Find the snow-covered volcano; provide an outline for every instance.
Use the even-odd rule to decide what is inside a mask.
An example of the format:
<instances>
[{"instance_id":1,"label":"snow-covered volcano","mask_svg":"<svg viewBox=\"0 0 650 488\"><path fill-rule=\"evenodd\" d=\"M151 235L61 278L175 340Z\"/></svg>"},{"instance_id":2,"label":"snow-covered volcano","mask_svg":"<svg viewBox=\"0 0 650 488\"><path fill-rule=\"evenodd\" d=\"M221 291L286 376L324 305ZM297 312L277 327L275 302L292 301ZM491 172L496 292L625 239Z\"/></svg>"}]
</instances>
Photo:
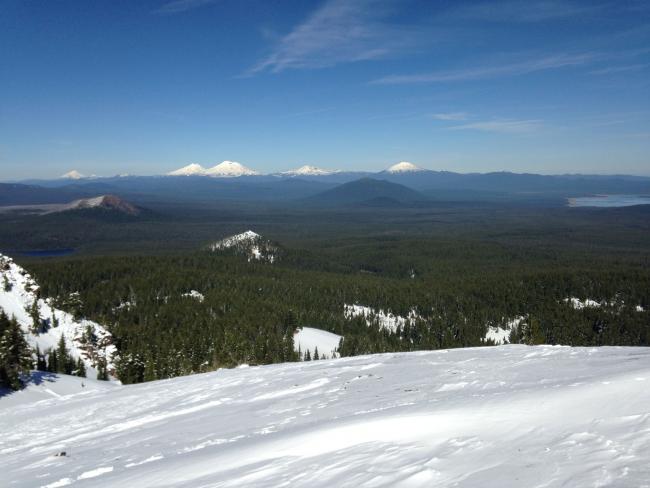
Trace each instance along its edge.
<instances>
[{"instance_id":1,"label":"snow-covered volcano","mask_svg":"<svg viewBox=\"0 0 650 488\"><path fill-rule=\"evenodd\" d=\"M333 174L337 172L337 171L323 169L315 166L308 165L304 165L296 169L287 171L280 174L287 176L323 176Z\"/></svg>"},{"instance_id":2,"label":"snow-covered volcano","mask_svg":"<svg viewBox=\"0 0 650 488\"><path fill-rule=\"evenodd\" d=\"M648 451L650 444L650 350L643 348L606 347L597 348L505 346L379 355L228 370L136 385L114 386L88 381L82 389L78 378L59 377L0 398L0 448L5 486L18 488L39 486L148 487L358 487L530 487L645 486L650 478Z\"/></svg>"},{"instance_id":3,"label":"snow-covered volcano","mask_svg":"<svg viewBox=\"0 0 650 488\"><path fill-rule=\"evenodd\" d=\"M211 168L206 170L206 175L214 177L233 177L257 175L260 173L245 166L238 162L230 161L223 161L223 162Z\"/></svg>"},{"instance_id":4,"label":"snow-covered volcano","mask_svg":"<svg viewBox=\"0 0 650 488\"><path fill-rule=\"evenodd\" d=\"M71 170L60 177L61 179L65 179L78 180L86 178L83 174L76 170Z\"/></svg>"},{"instance_id":5,"label":"snow-covered volcano","mask_svg":"<svg viewBox=\"0 0 650 488\"><path fill-rule=\"evenodd\" d=\"M195 163L193 163L168 173L167 172L168 176L202 176L206 175L206 169L200 165Z\"/></svg>"},{"instance_id":6,"label":"snow-covered volcano","mask_svg":"<svg viewBox=\"0 0 650 488\"><path fill-rule=\"evenodd\" d=\"M412 163L408 162L400 162L393 165L388 168L385 172L392 173L410 173L415 172L428 171L426 169L419 167Z\"/></svg>"},{"instance_id":7,"label":"snow-covered volcano","mask_svg":"<svg viewBox=\"0 0 650 488\"><path fill-rule=\"evenodd\" d=\"M117 357L117 350L113 343L111 334L102 326L89 320L77 319L71 314L57 309L51 299L39 298L39 286L31 276L10 258L0 254L0 308L9 318L13 317L18 321L32 348L38 346L41 352L46 353L50 349L56 348L60 337L63 336L70 353L74 359L81 358L86 366L88 377L96 379L98 363L104 361L109 372L113 372L115 368L114 362ZM40 326L38 331L34 331L34 309L38 312ZM72 296L69 301L77 301L78 297Z\"/></svg>"}]
</instances>

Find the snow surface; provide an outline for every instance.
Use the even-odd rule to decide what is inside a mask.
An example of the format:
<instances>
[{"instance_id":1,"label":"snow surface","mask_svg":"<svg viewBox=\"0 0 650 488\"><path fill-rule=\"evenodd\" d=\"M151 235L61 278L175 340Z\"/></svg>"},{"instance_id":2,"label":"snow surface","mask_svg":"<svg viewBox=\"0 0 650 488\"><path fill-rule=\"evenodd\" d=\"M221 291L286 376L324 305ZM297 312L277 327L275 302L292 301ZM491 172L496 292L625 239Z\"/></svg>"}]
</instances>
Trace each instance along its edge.
<instances>
[{"instance_id":1,"label":"snow surface","mask_svg":"<svg viewBox=\"0 0 650 488\"><path fill-rule=\"evenodd\" d=\"M100 359L105 359L108 371L113 372L115 367L114 362L117 358L117 350L112 341L112 336L104 327L90 320L77 320L70 314L55 308L50 299L36 298L39 287L32 277L9 257L0 254L0 308L10 317L15 317L26 336L28 342L34 349L37 345L43 353L50 349L56 348L62 334L70 353L75 359L82 358L86 367L88 378L96 378L97 372L96 367ZM31 330L33 322L29 312L35 300L37 301L39 314L42 319L52 322L55 317L59 323L59 327L49 327L47 331L35 335ZM96 339L95 344L84 344L82 338L89 326ZM9 292L4 288L5 278L11 286Z\"/></svg>"},{"instance_id":2,"label":"snow surface","mask_svg":"<svg viewBox=\"0 0 650 488\"><path fill-rule=\"evenodd\" d=\"M328 170L313 166L309 165L304 165L299 168L281 173L282 175L293 176L309 175L310 176L319 176L328 175L336 173L336 171Z\"/></svg>"},{"instance_id":3,"label":"snow surface","mask_svg":"<svg viewBox=\"0 0 650 488\"><path fill-rule=\"evenodd\" d=\"M389 173L398 173L415 172L426 171L426 170L415 165L409 162L400 162L389 167L386 171Z\"/></svg>"},{"instance_id":4,"label":"snow surface","mask_svg":"<svg viewBox=\"0 0 650 488\"><path fill-rule=\"evenodd\" d=\"M368 326L376 321L380 328L386 329L394 332L398 326L403 327L408 323L413 324L419 317L415 310L411 310L408 317L393 314L391 311L378 310L370 307L356 304L344 304L344 316L349 319L357 317L364 317Z\"/></svg>"},{"instance_id":5,"label":"snow surface","mask_svg":"<svg viewBox=\"0 0 650 488\"><path fill-rule=\"evenodd\" d=\"M295 351L300 351L303 358L308 350L313 358L317 347L320 358L325 355L327 359L340 357L337 351L342 336L321 329L306 327L298 328L294 335L294 347Z\"/></svg>"},{"instance_id":6,"label":"snow surface","mask_svg":"<svg viewBox=\"0 0 650 488\"><path fill-rule=\"evenodd\" d=\"M243 176L258 175L259 173L237 162L229 161L225 161L205 171L206 175L214 177L236 177Z\"/></svg>"},{"instance_id":7,"label":"snow surface","mask_svg":"<svg viewBox=\"0 0 650 488\"><path fill-rule=\"evenodd\" d=\"M193 163L168 173L169 176L202 176L206 175L206 169L201 166L201 165Z\"/></svg>"},{"instance_id":8,"label":"snow surface","mask_svg":"<svg viewBox=\"0 0 650 488\"><path fill-rule=\"evenodd\" d=\"M74 395L66 378L49 383L50 397L34 403L31 390L0 397L0 450L3 487L91 486L96 487L391 487L509 487L648 486L650 475L650 350L646 348L582 348L511 345L496 347L378 355L227 370L143 384L96 389L87 386Z\"/></svg>"}]
</instances>

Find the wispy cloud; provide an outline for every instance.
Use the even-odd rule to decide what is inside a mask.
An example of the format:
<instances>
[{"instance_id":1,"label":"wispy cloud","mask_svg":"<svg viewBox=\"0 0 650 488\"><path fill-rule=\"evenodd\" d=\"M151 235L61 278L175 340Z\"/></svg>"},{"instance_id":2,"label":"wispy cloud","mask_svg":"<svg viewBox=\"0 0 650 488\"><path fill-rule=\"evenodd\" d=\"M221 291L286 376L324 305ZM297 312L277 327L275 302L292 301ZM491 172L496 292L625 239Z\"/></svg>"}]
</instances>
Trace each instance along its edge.
<instances>
[{"instance_id":1,"label":"wispy cloud","mask_svg":"<svg viewBox=\"0 0 650 488\"><path fill-rule=\"evenodd\" d=\"M486 132L506 133L517 134L533 132L539 130L542 126L542 120L515 120L509 119L507 120L495 120L474 122L466 124L449 127L450 130L474 130Z\"/></svg>"},{"instance_id":2,"label":"wispy cloud","mask_svg":"<svg viewBox=\"0 0 650 488\"><path fill-rule=\"evenodd\" d=\"M472 5L466 5L451 10L448 14L453 17L465 19L492 22L509 22L532 23L579 16L591 13L603 9L602 5L594 4L586 6L573 2L559 0L532 0L528 1L512 0L497 2L484 2Z\"/></svg>"},{"instance_id":3,"label":"wispy cloud","mask_svg":"<svg viewBox=\"0 0 650 488\"><path fill-rule=\"evenodd\" d=\"M394 52L398 47L404 44L405 33L399 33L399 28L385 21L390 14L392 1L380 0L329 0L276 44L270 54L250 69L248 75L266 71L276 73L289 69L329 67L338 64L382 58Z\"/></svg>"},{"instance_id":4,"label":"wispy cloud","mask_svg":"<svg viewBox=\"0 0 650 488\"><path fill-rule=\"evenodd\" d=\"M156 13L165 14L171 14L183 12L204 6L209 4L214 3L219 0L173 0L162 5L162 6L155 10Z\"/></svg>"},{"instance_id":5,"label":"wispy cloud","mask_svg":"<svg viewBox=\"0 0 650 488\"><path fill-rule=\"evenodd\" d=\"M371 82L375 84L405 84L428 83L437 83L472 80L510 76L524 75L537 72L587 64L597 58L597 53L580 53L578 54L561 54L506 64L486 66L456 70L431 72L422 74L392 75L380 78Z\"/></svg>"},{"instance_id":6,"label":"wispy cloud","mask_svg":"<svg viewBox=\"0 0 650 488\"><path fill-rule=\"evenodd\" d=\"M596 75L600 75L613 74L625 72L636 71L642 70L650 66L650 64L632 64L634 65L614 66L608 67L591 71L590 73Z\"/></svg>"},{"instance_id":7,"label":"wispy cloud","mask_svg":"<svg viewBox=\"0 0 650 488\"><path fill-rule=\"evenodd\" d=\"M462 121L468 119L468 114L464 112L450 112L446 113L439 113L431 114L431 117L436 120L445 121Z\"/></svg>"}]
</instances>

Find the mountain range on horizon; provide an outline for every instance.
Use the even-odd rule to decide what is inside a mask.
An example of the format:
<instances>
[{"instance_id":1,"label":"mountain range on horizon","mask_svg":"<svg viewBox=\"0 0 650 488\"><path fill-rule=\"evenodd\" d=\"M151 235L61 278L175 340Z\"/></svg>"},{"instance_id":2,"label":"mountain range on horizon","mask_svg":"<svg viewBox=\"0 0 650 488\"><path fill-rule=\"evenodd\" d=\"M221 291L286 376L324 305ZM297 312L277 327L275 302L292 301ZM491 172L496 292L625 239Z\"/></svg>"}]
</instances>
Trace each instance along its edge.
<instances>
[{"instance_id":1,"label":"mountain range on horizon","mask_svg":"<svg viewBox=\"0 0 650 488\"><path fill-rule=\"evenodd\" d=\"M592 178L621 178L643 180L650 180L650 176L619 174L595 174L567 173L552 175L532 173L518 173L507 171L497 171L460 173L443 170L435 170L423 167L407 161L402 161L394 164L385 169L377 171L346 169L329 169L307 164L291 170L265 173L256 170L235 161L226 160L214 166L207 168L197 163L192 163L163 174L150 175L118 174L110 176L86 175L75 169L69 171L57 178L42 177L26 178L14 182L67 181L81 182L88 180L98 180L122 178L151 177L206 177L219 178L264 177L290 178L303 177L343 177L347 175L355 175L359 177L374 176L402 176L407 177L425 174L454 175L469 177L492 175L496 177L500 175L507 176L532 176L544 178L554 177L573 178L587 177Z\"/></svg>"}]
</instances>

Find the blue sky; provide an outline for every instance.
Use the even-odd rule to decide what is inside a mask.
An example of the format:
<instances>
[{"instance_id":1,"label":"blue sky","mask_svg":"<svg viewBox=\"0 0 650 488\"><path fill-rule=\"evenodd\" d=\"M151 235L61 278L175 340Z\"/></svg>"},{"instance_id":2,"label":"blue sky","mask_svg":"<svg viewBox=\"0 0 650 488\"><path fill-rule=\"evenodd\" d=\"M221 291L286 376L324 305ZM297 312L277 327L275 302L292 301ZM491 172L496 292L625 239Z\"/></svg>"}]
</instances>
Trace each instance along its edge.
<instances>
[{"instance_id":1,"label":"blue sky","mask_svg":"<svg viewBox=\"0 0 650 488\"><path fill-rule=\"evenodd\" d=\"M260 1L248 0L155 0L70 1L0 0L0 179L55 176L74 168L86 174L159 174L193 162L210 166L229 158L266 173L311 164L329 168L378 170L403 159L431 169L466 172L503 170L544 173L621 173L650 175L650 1L579 1L545 0L486 2L391 0Z\"/></svg>"}]
</instances>

